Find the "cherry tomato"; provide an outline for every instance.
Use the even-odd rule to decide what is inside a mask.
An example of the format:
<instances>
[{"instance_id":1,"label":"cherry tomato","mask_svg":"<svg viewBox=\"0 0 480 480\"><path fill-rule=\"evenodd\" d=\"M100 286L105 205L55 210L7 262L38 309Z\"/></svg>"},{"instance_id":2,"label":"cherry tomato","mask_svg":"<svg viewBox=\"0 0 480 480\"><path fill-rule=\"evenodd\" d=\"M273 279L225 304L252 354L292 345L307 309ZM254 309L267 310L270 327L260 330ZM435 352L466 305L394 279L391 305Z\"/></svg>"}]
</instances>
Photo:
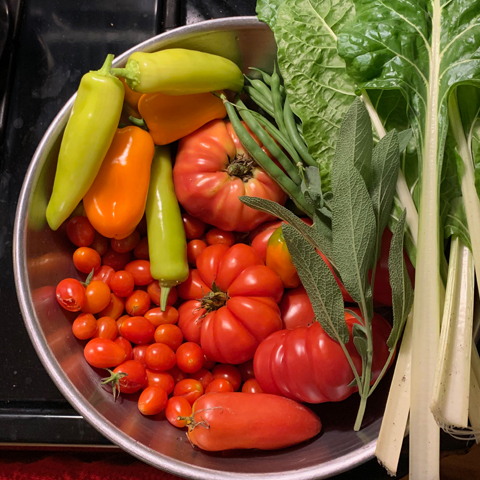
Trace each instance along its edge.
<instances>
[{"instance_id":1,"label":"cherry tomato","mask_svg":"<svg viewBox=\"0 0 480 480\"><path fill-rule=\"evenodd\" d=\"M187 300L198 299L209 293L211 289L202 279L197 269L190 269L188 278L183 282L177 286L178 296L183 300Z\"/></svg>"},{"instance_id":2,"label":"cherry tomato","mask_svg":"<svg viewBox=\"0 0 480 480\"><path fill-rule=\"evenodd\" d=\"M133 277L130 273L124 270L119 271L115 272L110 281L110 287L113 293L121 297L126 297L130 296L133 292L135 285Z\"/></svg>"},{"instance_id":3,"label":"cherry tomato","mask_svg":"<svg viewBox=\"0 0 480 480\"><path fill-rule=\"evenodd\" d=\"M189 417L192 413L192 407L188 401L183 397L177 397L173 396L168 400L167 405L165 409L165 415L168 421L175 427L182 428L186 426ZM183 419L178 417L186 417Z\"/></svg>"},{"instance_id":4,"label":"cherry tomato","mask_svg":"<svg viewBox=\"0 0 480 480\"><path fill-rule=\"evenodd\" d=\"M133 355L133 359L137 360L138 361L147 368L146 362L145 359L146 351L149 345L148 344L145 344L141 345L137 345L133 347L132 351Z\"/></svg>"},{"instance_id":5,"label":"cherry tomato","mask_svg":"<svg viewBox=\"0 0 480 480\"><path fill-rule=\"evenodd\" d=\"M207 248L207 244L201 240L195 239L187 243L187 257L188 263L192 266L196 267L196 261L199 255Z\"/></svg>"},{"instance_id":6,"label":"cherry tomato","mask_svg":"<svg viewBox=\"0 0 480 480\"><path fill-rule=\"evenodd\" d=\"M97 251L91 248L87 247L80 247L73 253L73 262L78 271L85 273L88 273L99 268L101 264L101 258Z\"/></svg>"},{"instance_id":7,"label":"cherry tomato","mask_svg":"<svg viewBox=\"0 0 480 480\"><path fill-rule=\"evenodd\" d=\"M175 385L173 393L173 396L181 396L187 399L187 400L192 406L196 400L204 393L204 389L201 383L197 380L190 378L182 380Z\"/></svg>"},{"instance_id":8,"label":"cherry tomato","mask_svg":"<svg viewBox=\"0 0 480 480\"><path fill-rule=\"evenodd\" d=\"M203 319L206 315L206 310L201 307L201 302L196 300L188 300L180 305L178 312L178 325L181 330L184 337L188 342L192 342L200 344L201 336L201 328Z\"/></svg>"},{"instance_id":9,"label":"cherry tomato","mask_svg":"<svg viewBox=\"0 0 480 480\"><path fill-rule=\"evenodd\" d=\"M242 379L243 383L250 379L254 378L254 374L253 359L250 360L237 366L237 367L240 372Z\"/></svg>"},{"instance_id":10,"label":"cherry tomato","mask_svg":"<svg viewBox=\"0 0 480 480\"><path fill-rule=\"evenodd\" d=\"M108 239L96 231L95 232L95 236L93 241L89 246L98 252L100 256L102 256L107 252L109 245Z\"/></svg>"},{"instance_id":11,"label":"cherry tomato","mask_svg":"<svg viewBox=\"0 0 480 480\"><path fill-rule=\"evenodd\" d=\"M207 243L210 245L214 245L221 244L226 245L230 247L235 243L235 237L233 233L229 232L217 228L213 228L207 232L206 237Z\"/></svg>"},{"instance_id":12,"label":"cherry tomato","mask_svg":"<svg viewBox=\"0 0 480 480\"><path fill-rule=\"evenodd\" d=\"M111 317L105 316L100 318L96 321L97 325L97 330L94 336L96 338L107 338L113 341L116 339L118 333L118 329L116 321Z\"/></svg>"},{"instance_id":13,"label":"cherry tomato","mask_svg":"<svg viewBox=\"0 0 480 480\"><path fill-rule=\"evenodd\" d=\"M147 386L156 386L160 387L165 390L168 395L173 392L175 383L174 379L170 373L166 372L158 372L151 370L147 368L146 370L147 378Z\"/></svg>"},{"instance_id":14,"label":"cherry tomato","mask_svg":"<svg viewBox=\"0 0 480 480\"><path fill-rule=\"evenodd\" d=\"M159 326L156 328L154 338L156 343L162 343L169 346L174 352L176 351L183 341L183 336L182 332L178 326L171 324L165 324Z\"/></svg>"},{"instance_id":15,"label":"cherry tomato","mask_svg":"<svg viewBox=\"0 0 480 480\"><path fill-rule=\"evenodd\" d=\"M242 392L247 393L263 393L262 389L255 378L250 378L243 384L242 388Z\"/></svg>"},{"instance_id":16,"label":"cherry tomato","mask_svg":"<svg viewBox=\"0 0 480 480\"><path fill-rule=\"evenodd\" d=\"M125 265L125 270L133 276L134 281L136 285L140 286L147 285L153 281L150 271L150 262L146 260L134 260Z\"/></svg>"},{"instance_id":17,"label":"cherry tomato","mask_svg":"<svg viewBox=\"0 0 480 480\"><path fill-rule=\"evenodd\" d=\"M212 360L210 360L205 354L204 356L204 363L203 367L208 370L211 371L216 364L216 362Z\"/></svg>"},{"instance_id":18,"label":"cherry tomato","mask_svg":"<svg viewBox=\"0 0 480 480\"><path fill-rule=\"evenodd\" d=\"M121 335L121 328L123 324L123 322L127 319L131 318L131 316L129 315L121 315L117 320L118 334Z\"/></svg>"},{"instance_id":19,"label":"cherry tomato","mask_svg":"<svg viewBox=\"0 0 480 480\"><path fill-rule=\"evenodd\" d=\"M167 345L159 343L155 343L148 346L145 356L145 360L148 368L155 371L166 371L171 369L175 366L176 362L176 356L174 351Z\"/></svg>"},{"instance_id":20,"label":"cherry tomato","mask_svg":"<svg viewBox=\"0 0 480 480\"><path fill-rule=\"evenodd\" d=\"M234 389L230 382L224 378L218 378L216 379L215 379L209 384L205 390L205 394L212 393L232 392L235 390Z\"/></svg>"},{"instance_id":21,"label":"cherry tomato","mask_svg":"<svg viewBox=\"0 0 480 480\"><path fill-rule=\"evenodd\" d=\"M110 246L102 257L102 264L107 265L111 267L116 271L124 269L126 265L130 262L131 258L131 252L121 253L115 252Z\"/></svg>"},{"instance_id":22,"label":"cherry tomato","mask_svg":"<svg viewBox=\"0 0 480 480\"><path fill-rule=\"evenodd\" d=\"M93 337L97 329L97 322L95 318L92 314L84 313L78 316L75 320L72 325L72 331L75 337L81 340L85 340Z\"/></svg>"},{"instance_id":23,"label":"cherry tomato","mask_svg":"<svg viewBox=\"0 0 480 480\"><path fill-rule=\"evenodd\" d=\"M160 305L161 288L158 281L156 280L148 285L147 289L147 293L149 294L152 301L154 303L158 306ZM167 298L167 305L174 305L178 298L177 288L172 287Z\"/></svg>"},{"instance_id":24,"label":"cherry tomato","mask_svg":"<svg viewBox=\"0 0 480 480\"><path fill-rule=\"evenodd\" d=\"M138 400L138 408L140 412L144 415L155 415L160 413L164 410L167 405L168 400L168 396L164 389L160 387L156 386L147 386L142 392Z\"/></svg>"},{"instance_id":25,"label":"cherry tomato","mask_svg":"<svg viewBox=\"0 0 480 480\"><path fill-rule=\"evenodd\" d=\"M194 373L198 371L203 367L204 363L204 354L201 347L197 344L193 342L186 342L179 346L176 353L177 361L177 365L179 369L186 373Z\"/></svg>"},{"instance_id":26,"label":"cherry tomato","mask_svg":"<svg viewBox=\"0 0 480 480\"><path fill-rule=\"evenodd\" d=\"M147 225L145 213L142 218L138 224L136 228L140 233L142 237L147 235Z\"/></svg>"},{"instance_id":27,"label":"cherry tomato","mask_svg":"<svg viewBox=\"0 0 480 480\"><path fill-rule=\"evenodd\" d=\"M143 260L149 260L148 237L143 237L133 251L133 254L135 258Z\"/></svg>"},{"instance_id":28,"label":"cherry tomato","mask_svg":"<svg viewBox=\"0 0 480 480\"><path fill-rule=\"evenodd\" d=\"M92 277L92 281L102 281L105 283L110 287L110 283L112 278L115 273L115 270L111 267L106 265L102 265L100 268L95 271L93 276Z\"/></svg>"},{"instance_id":29,"label":"cherry tomato","mask_svg":"<svg viewBox=\"0 0 480 480\"><path fill-rule=\"evenodd\" d=\"M134 316L129 318L124 319L119 330L120 330L120 334L128 340L135 344L146 344L152 340L155 332L155 328L147 319L142 316Z\"/></svg>"},{"instance_id":30,"label":"cherry tomato","mask_svg":"<svg viewBox=\"0 0 480 480\"><path fill-rule=\"evenodd\" d=\"M302 326L307 326L314 321L315 317L311 303L307 293L303 285L299 285L298 287L287 291L279 304L285 328L290 330Z\"/></svg>"},{"instance_id":31,"label":"cherry tomato","mask_svg":"<svg viewBox=\"0 0 480 480\"><path fill-rule=\"evenodd\" d=\"M204 389L205 390L209 384L213 381L213 376L212 372L211 372L205 368L201 368L200 370L194 373L190 374L189 373L189 378L191 378L199 381L202 385Z\"/></svg>"},{"instance_id":32,"label":"cherry tomato","mask_svg":"<svg viewBox=\"0 0 480 480\"><path fill-rule=\"evenodd\" d=\"M175 384L184 379L188 378L188 374L180 370L177 365L176 365L167 372L171 375L174 380Z\"/></svg>"},{"instance_id":33,"label":"cherry tomato","mask_svg":"<svg viewBox=\"0 0 480 480\"><path fill-rule=\"evenodd\" d=\"M104 282L100 281L92 281L85 289L85 303L82 309L83 312L96 314L103 310L107 307L110 302L111 296L110 288Z\"/></svg>"},{"instance_id":34,"label":"cherry tomato","mask_svg":"<svg viewBox=\"0 0 480 480\"><path fill-rule=\"evenodd\" d=\"M228 364L218 364L212 369L213 378L216 379L222 378L228 380L235 392L239 389L242 382L241 374L239 370L236 366Z\"/></svg>"},{"instance_id":35,"label":"cherry tomato","mask_svg":"<svg viewBox=\"0 0 480 480\"><path fill-rule=\"evenodd\" d=\"M140 240L140 233L136 230L128 236L122 239L118 239L112 238L110 243L113 250L119 253L123 253L130 252L139 244Z\"/></svg>"},{"instance_id":36,"label":"cherry tomato","mask_svg":"<svg viewBox=\"0 0 480 480\"><path fill-rule=\"evenodd\" d=\"M86 302L85 288L78 280L70 278L60 281L56 288L56 297L59 304L65 309L69 311L76 312L81 311Z\"/></svg>"},{"instance_id":37,"label":"cherry tomato","mask_svg":"<svg viewBox=\"0 0 480 480\"><path fill-rule=\"evenodd\" d=\"M182 216L186 237L186 238L190 240L192 239L196 239L200 238L203 234L205 230L206 226L204 222L186 213L183 213Z\"/></svg>"},{"instance_id":38,"label":"cherry tomato","mask_svg":"<svg viewBox=\"0 0 480 480\"><path fill-rule=\"evenodd\" d=\"M110 301L106 308L99 313L100 316L107 316L111 317L116 320L121 316L124 311L124 303L125 305L124 299L118 296L114 293L111 292Z\"/></svg>"},{"instance_id":39,"label":"cherry tomato","mask_svg":"<svg viewBox=\"0 0 480 480\"><path fill-rule=\"evenodd\" d=\"M178 310L171 306L167 306L164 312L160 307L153 308L146 312L144 316L156 327L161 325L172 324L176 324L178 320L179 316Z\"/></svg>"},{"instance_id":40,"label":"cherry tomato","mask_svg":"<svg viewBox=\"0 0 480 480\"><path fill-rule=\"evenodd\" d=\"M128 314L135 316L143 316L150 308L151 301L150 297L146 291L140 290L135 290L132 294L127 297L125 304L125 308Z\"/></svg>"},{"instance_id":41,"label":"cherry tomato","mask_svg":"<svg viewBox=\"0 0 480 480\"><path fill-rule=\"evenodd\" d=\"M118 366L125 361L126 355L125 351L121 346L106 338L93 338L85 345L84 354L86 360L91 366L99 368L109 368Z\"/></svg>"},{"instance_id":42,"label":"cherry tomato","mask_svg":"<svg viewBox=\"0 0 480 480\"><path fill-rule=\"evenodd\" d=\"M93 227L89 221L87 217L77 216L73 217L68 221L66 229L67 235L69 239L72 243L78 247L86 247L91 245L94 239L95 235L95 231Z\"/></svg>"},{"instance_id":43,"label":"cherry tomato","mask_svg":"<svg viewBox=\"0 0 480 480\"><path fill-rule=\"evenodd\" d=\"M121 336L117 336L113 342L120 346L125 350L126 356L125 360L133 360L134 358L133 353L133 349L131 343L123 337Z\"/></svg>"},{"instance_id":44,"label":"cherry tomato","mask_svg":"<svg viewBox=\"0 0 480 480\"><path fill-rule=\"evenodd\" d=\"M111 377L110 376L113 389L118 388L123 393L129 394L134 393L142 389L146 383L146 374L145 367L139 362L135 360L128 360L115 368Z\"/></svg>"}]
</instances>

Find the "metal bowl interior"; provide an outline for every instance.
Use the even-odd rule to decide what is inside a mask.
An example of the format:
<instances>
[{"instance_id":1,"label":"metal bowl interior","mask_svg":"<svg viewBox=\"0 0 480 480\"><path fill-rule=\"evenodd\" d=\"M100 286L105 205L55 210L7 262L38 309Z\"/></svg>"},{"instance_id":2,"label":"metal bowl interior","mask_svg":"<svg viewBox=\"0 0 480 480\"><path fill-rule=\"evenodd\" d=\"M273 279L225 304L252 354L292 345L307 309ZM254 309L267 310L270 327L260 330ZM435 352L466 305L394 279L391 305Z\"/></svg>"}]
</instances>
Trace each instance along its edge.
<instances>
[{"instance_id":1,"label":"metal bowl interior","mask_svg":"<svg viewBox=\"0 0 480 480\"><path fill-rule=\"evenodd\" d=\"M352 429L358 404L356 396L338 404L314 406L325 424L322 433L310 442L294 447L275 452L243 451L220 453L206 453L192 448L183 432L169 425L166 420L145 418L138 411L135 398L125 397L113 404L111 393L99 385L99 377L104 374L89 367L83 359L83 342L78 341L71 333L72 316L59 307L55 298L55 285L67 276L78 277L70 258L73 250L63 229L53 233L45 223L45 210L51 189L61 137L73 103L73 97L55 118L38 147L25 178L18 205L14 235L14 262L17 291L27 330L42 362L61 392L77 411L108 439L133 455L158 468L183 477L210 480L233 478L317 479L326 478L350 469L372 458L379 429L387 388L379 388L371 400L367 409L363 429L356 434ZM139 45L116 59L114 65L122 66L133 51L152 51L175 46L205 51L225 56L239 63L247 74L251 66L271 70L276 54L276 47L271 31L253 17L238 17L205 22L185 27L157 36Z\"/></svg>"}]
</instances>

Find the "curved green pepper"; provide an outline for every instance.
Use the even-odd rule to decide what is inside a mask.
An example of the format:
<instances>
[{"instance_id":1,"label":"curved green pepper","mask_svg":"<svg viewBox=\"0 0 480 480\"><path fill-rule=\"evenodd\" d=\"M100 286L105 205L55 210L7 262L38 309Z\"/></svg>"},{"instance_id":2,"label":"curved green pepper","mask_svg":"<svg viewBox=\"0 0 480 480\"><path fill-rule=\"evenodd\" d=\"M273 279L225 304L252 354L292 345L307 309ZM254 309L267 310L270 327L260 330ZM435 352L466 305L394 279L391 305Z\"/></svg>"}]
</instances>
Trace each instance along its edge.
<instances>
[{"instance_id":1,"label":"curved green pepper","mask_svg":"<svg viewBox=\"0 0 480 480\"><path fill-rule=\"evenodd\" d=\"M129 57L125 68L115 68L111 70L113 74L124 77L130 88L141 93L154 93L159 92L170 95L181 95L210 92L227 89L239 92L243 89L244 78L240 68L232 61L220 56L197 51L177 48L150 53L136 52Z\"/></svg>"},{"instance_id":2,"label":"curved green pepper","mask_svg":"<svg viewBox=\"0 0 480 480\"><path fill-rule=\"evenodd\" d=\"M161 287L161 309L164 310L170 289L174 286L186 280L189 273L186 245L186 237L179 205L174 191L170 146L156 146L152 163L149 189L146 204L146 215L151 274L154 279L158 280Z\"/></svg>"},{"instance_id":3,"label":"curved green pepper","mask_svg":"<svg viewBox=\"0 0 480 480\"><path fill-rule=\"evenodd\" d=\"M90 188L98 172L114 136L121 114L124 96L124 87L120 80L109 73L114 55L108 55L103 67L98 71L91 71L82 77L73 108L62 139L53 188L46 212L47 221L52 230L57 230L62 223L67 219Z\"/></svg>"}]
</instances>

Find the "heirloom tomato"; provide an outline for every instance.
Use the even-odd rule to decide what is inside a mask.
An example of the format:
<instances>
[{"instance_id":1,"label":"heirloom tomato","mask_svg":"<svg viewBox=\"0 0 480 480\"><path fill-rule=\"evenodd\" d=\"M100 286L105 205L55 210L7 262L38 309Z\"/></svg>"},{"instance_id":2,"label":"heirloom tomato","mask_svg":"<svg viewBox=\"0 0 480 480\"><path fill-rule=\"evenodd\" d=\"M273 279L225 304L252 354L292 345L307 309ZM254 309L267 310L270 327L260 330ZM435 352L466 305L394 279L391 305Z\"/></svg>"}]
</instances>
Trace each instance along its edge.
<instances>
[{"instance_id":1,"label":"heirloom tomato","mask_svg":"<svg viewBox=\"0 0 480 480\"><path fill-rule=\"evenodd\" d=\"M207 247L197 260L197 268L196 272L198 288L187 288L183 291L179 289L180 297L189 300L201 299L197 301L188 302L189 307L179 307L179 326L183 331L185 338L196 338L200 325L200 342L205 355L210 359L221 363L240 364L252 358L259 343L270 334L282 328L278 303L283 295L283 285L279 277L269 268L264 265L260 257L251 247L244 244L237 244L229 248L225 245L214 245ZM203 313L198 309L204 309Z\"/></svg>"},{"instance_id":2,"label":"heirloom tomato","mask_svg":"<svg viewBox=\"0 0 480 480\"><path fill-rule=\"evenodd\" d=\"M282 319L284 323L285 328L291 330L298 327L305 327L311 324L315 319L314 311L307 293L303 285L299 285L299 286L286 292L279 305L281 312Z\"/></svg>"},{"instance_id":3,"label":"heirloom tomato","mask_svg":"<svg viewBox=\"0 0 480 480\"><path fill-rule=\"evenodd\" d=\"M327 334L318 322L314 322L309 326L275 332L260 344L255 354L254 361L255 378L264 392L285 396L302 402L315 403L343 400L358 390L357 385L349 386L354 378L354 374L340 345ZM372 385L380 373L389 355L389 351L386 342L391 330L390 324L378 314L374 314L372 321L373 345ZM352 341L352 333L353 325L360 322L357 318L345 310L345 318L350 334L350 341L345 345L360 376L362 369L362 360ZM357 315L361 316L360 310L351 308Z\"/></svg>"},{"instance_id":4,"label":"heirloom tomato","mask_svg":"<svg viewBox=\"0 0 480 480\"><path fill-rule=\"evenodd\" d=\"M276 182L261 169L248 154L238 139L229 121L215 120L180 140L173 173L175 192L180 203L189 214L207 223L226 231L250 231L267 220L273 220L272 216L247 207L239 200L238 196L247 196L258 197L274 201L283 205L286 200L286 195Z\"/></svg>"}]
</instances>

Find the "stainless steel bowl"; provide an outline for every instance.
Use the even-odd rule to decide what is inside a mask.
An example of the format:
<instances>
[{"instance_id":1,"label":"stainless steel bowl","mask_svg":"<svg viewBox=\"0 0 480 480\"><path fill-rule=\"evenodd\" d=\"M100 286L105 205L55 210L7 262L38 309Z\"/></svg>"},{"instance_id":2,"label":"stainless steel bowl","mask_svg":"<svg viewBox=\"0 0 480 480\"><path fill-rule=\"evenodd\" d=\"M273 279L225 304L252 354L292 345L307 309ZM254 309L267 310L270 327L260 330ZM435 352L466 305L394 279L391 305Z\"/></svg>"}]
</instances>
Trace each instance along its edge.
<instances>
[{"instance_id":1,"label":"stainless steel bowl","mask_svg":"<svg viewBox=\"0 0 480 480\"><path fill-rule=\"evenodd\" d=\"M64 231L51 232L45 223L45 209L51 188L61 137L74 100L73 96L56 117L39 144L26 175L18 204L14 234L14 265L17 291L26 326L37 353L58 388L75 409L103 435L126 451L144 461L165 471L187 478L211 480L268 478L298 480L327 478L352 468L372 458L378 434L387 389L378 389L368 407L363 428L358 434L352 431L358 399L352 398L340 404L314 406L324 422L323 432L310 442L291 448L273 452L206 453L192 448L183 431L170 426L166 420L153 420L142 416L138 411L135 400L126 397L114 404L111 393L99 385L99 373L87 365L83 357L83 342L77 341L71 332L73 316L61 309L55 299L55 285L63 278L77 275L71 261L72 248ZM271 31L254 17L237 17L208 21L177 29L153 38L126 52L115 60L114 66L122 66L133 51L154 51L169 47L182 47L220 54L240 63L247 73L250 65L271 71L276 52L276 47Z\"/></svg>"}]
</instances>

